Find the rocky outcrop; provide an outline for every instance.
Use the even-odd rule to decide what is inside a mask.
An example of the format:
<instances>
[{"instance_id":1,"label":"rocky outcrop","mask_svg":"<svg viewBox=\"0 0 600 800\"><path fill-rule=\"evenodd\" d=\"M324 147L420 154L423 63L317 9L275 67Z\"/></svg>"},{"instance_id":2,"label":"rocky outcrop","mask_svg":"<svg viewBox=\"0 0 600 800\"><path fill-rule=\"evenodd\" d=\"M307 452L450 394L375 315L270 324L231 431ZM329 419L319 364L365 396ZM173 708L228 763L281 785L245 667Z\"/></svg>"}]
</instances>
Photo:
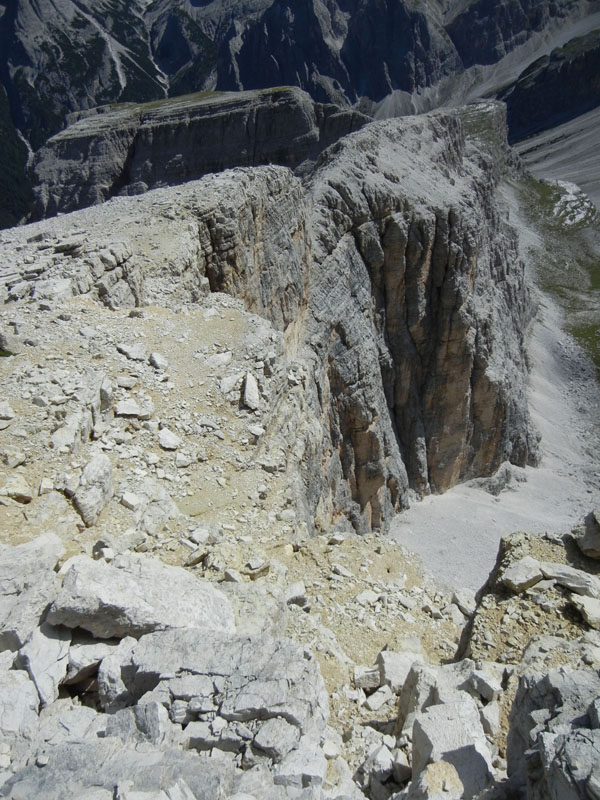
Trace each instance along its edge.
<instances>
[{"instance_id":1,"label":"rocky outcrop","mask_svg":"<svg viewBox=\"0 0 600 800\"><path fill-rule=\"evenodd\" d=\"M358 531L382 527L393 512L407 505L409 489L441 492L461 480L492 472L506 459L522 465L534 460L537 442L529 424L525 397L525 335L532 312L513 231L503 222L495 197L497 183L509 166L502 106L489 104L475 109L435 113L425 117L370 124L325 151L304 185L287 170L273 167L208 176L201 184L185 184L163 201L159 195L118 200L120 261L101 248L104 233L88 235L85 247L54 247L53 265L35 285L64 286L71 292L93 291L109 305L128 304L127 285L137 301L190 302L209 290L230 293L285 332L287 355L299 364L293 380L274 384L269 406L270 423L278 434L265 457L301 465L297 500L310 527L348 516ZM151 213L155 203L167 213L156 229L156 265L147 262L147 250L135 234L140 215ZM16 280L9 289L11 296L27 296L28 282ZM168 248L168 270L159 254ZM100 255L92 260L85 249Z\"/></svg>"},{"instance_id":2,"label":"rocky outcrop","mask_svg":"<svg viewBox=\"0 0 600 800\"><path fill-rule=\"evenodd\" d=\"M443 30L435 24L426 9L413 7L407 3L392 3L373 0L346 8L340 3L325 4L320 0L276 0L259 18L234 27L219 51L217 88L238 89L290 83L301 87L320 100L344 98L353 102L365 96L377 102L397 88L411 93L418 87L429 86L461 66L454 48Z\"/></svg>"},{"instance_id":3,"label":"rocky outcrop","mask_svg":"<svg viewBox=\"0 0 600 800\"><path fill-rule=\"evenodd\" d=\"M320 408L328 410L330 436L325 447L335 468L326 481L328 498L334 509L350 502L354 524L379 526L392 508L401 508L407 485L422 491L442 491L456 482L500 465L503 454L521 465L535 458L536 441L522 415L524 386L516 374L525 372L523 337L531 311L518 260L515 241L493 209L495 181L503 169L501 109L493 106L472 112L433 114L428 117L371 125L325 154L312 179L314 244L311 279L307 337L324 367L315 372ZM496 143L488 152L464 138L473 112ZM343 503L336 496L338 474L346 476L350 496ZM472 146L482 161L474 168ZM510 335L501 320L512 319ZM484 217L489 223L484 230L477 222Z\"/></svg>"},{"instance_id":4,"label":"rocky outcrop","mask_svg":"<svg viewBox=\"0 0 600 800\"><path fill-rule=\"evenodd\" d=\"M497 62L507 53L514 49L555 20L567 17L578 10L578 3L571 0L561 3L555 3L550 0L503 0L498 4L489 0L476 0L460 10L457 15L450 11L451 20L446 25L446 30L456 48L465 67L477 64L491 64Z\"/></svg>"},{"instance_id":5,"label":"rocky outcrop","mask_svg":"<svg viewBox=\"0 0 600 800\"><path fill-rule=\"evenodd\" d=\"M52 138L37 154L33 168L35 176L35 215L42 217L70 211L104 201L117 194L138 194L156 186L175 185L235 166L255 166L268 163L280 164L294 168L307 159L313 159L329 145L368 122L364 115L330 105L315 104L303 91L288 88L237 94L206 93L184 99L146 105L106 108L83 118Z\"/></svg>"}]
</instances>

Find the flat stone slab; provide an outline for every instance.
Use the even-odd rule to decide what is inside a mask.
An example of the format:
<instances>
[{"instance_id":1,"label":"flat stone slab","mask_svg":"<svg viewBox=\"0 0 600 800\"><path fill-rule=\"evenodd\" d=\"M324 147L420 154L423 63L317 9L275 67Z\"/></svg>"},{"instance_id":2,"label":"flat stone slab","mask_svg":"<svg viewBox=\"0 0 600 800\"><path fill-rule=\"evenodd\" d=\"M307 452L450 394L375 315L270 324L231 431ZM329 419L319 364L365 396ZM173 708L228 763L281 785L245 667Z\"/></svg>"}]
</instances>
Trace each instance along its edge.
<instances>
[{"instance_id":1,"label":"flat stone slab","mask_svg":"<svg viewBox=\"0 0 600 800\"><path fill-rule=\"evenodd\" d=\"M594 598L600 599L600 578L583 571L567 565L550 562L542 562L540 566L545 578L552 579L564 587L577 594L583 595Z\"/></svg>"},{"instance_id":2,"label":"flat stone slab","mask_svg":"<svg viewBox=\"0 0 600 800\"><path fill-rule=\"evenodd\" d=\"M431 706L417 716L413 729L413 778L415 778L430 764L438 762L446 762L453 765L464 788L464 797L472 797L483 791L493 776L493 771L490 752L480 720L478 707L471 697L465 695L465 698L455 702Z\"/></svg>"}]
</instances>

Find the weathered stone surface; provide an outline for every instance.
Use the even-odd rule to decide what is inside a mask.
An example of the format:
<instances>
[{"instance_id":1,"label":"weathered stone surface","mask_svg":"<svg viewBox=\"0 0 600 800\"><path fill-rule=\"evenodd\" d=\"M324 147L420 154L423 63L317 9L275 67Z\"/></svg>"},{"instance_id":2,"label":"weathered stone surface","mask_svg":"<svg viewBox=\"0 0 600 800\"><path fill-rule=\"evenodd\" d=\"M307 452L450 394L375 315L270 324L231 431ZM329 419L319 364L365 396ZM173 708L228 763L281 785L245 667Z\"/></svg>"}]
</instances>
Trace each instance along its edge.
<instances>
[{"instance_id":1,"label":"weathered stone surface","mask_svg":"<svg viewBox=\"0 0 600 800\"><path fill-rule=\"evenodd\" d=\"M76 683L95 673L101 661L112 653L118 645L117 641L95 641L91 637L86 640L80 636L73 640L69 649L67 671L64 683Z\"/></svg>"},{"instance_id":2,"label":"weathered stone surface","mask_svg":"<svg viewBox=\"0 0 600 800\"><path fill-rule=\"evenodd\" d=\"M176 683L187 676L194 676L193 696L200 693L199 679L206 675L211 698L219 697L219 716L228 721L237 722L281 716L304 735L323 731L328 717L327 695L314 658L305 656L298 646L286 641L225 635L214 631L182 629L159 631L142 637L137 643L124 645L111 655L111 674L118 674L123 686L117 690L101 677L101 697L105 707L114 707L115 703L132 705L151 688L163 693L166 688L172 697L189 696L187 689L178 689ZM105 672L104 661L100 673ZM215 688L215 681L221 685Z\"/></svg>"},{"instance_id":3,"label":"weathered stone surface","mask_svg":"<svg viewBox=\"0 0 600 800\"><path fill-rule=\"evenodd\" d=\"M354 668L353 682L355 687L368 691L372 691L378 689L380 685L380 676L379 669L375 669L359 665Z\"/></svg>"},{"instance_id":4,"label":"weathered stone surface","mask_svg":"<svg viewBox=\"0 0 600 800\"><path fill-rule=\"evenodd\" d=\"M0 491L4 495L11 498L16 501L25 504L30 503L34 497L34 493L23 475L16 474L8 477Z\"/></svg>"},{"instance_id":5,"label":"weathered stone surface","mask_svg":"<svg viewBox=\"0 0 600 800\"><path fill-rule=\"evenodd\" d=\"M428 764L410 785L406 795L402 796L404 800L459 800L465 796L465 790L455 766L451 763L443 761Z\"/></svg>"},{"instance_id":6,"label":"weathered stone surface","mask_svg":"<svg viewBox=\"0 0 600 800\"><path fill-rule=\"evenodd\" d=\"M544 577L555 580L561 585L573 592L593 598L600 599L600 578L565 564L557 564L549 562L543 562L540 566Z\"/></svg>"},{"instance_id":7,"label":"weathered stone surface","mask_svg":"<svg viewBox=\"0 0 600 800\"><path fill-rule=\"evenodd\" d=\"M110 564L80 556L72 558L59 593L48 613L48 620L51 624L83 628L101 639L129 635L140 636L151 631L167 628L202 628L233 631L234 627L232 610L227 598L210 584L199 580L181 568L167 566L156 560L132 555L118 557Z\"/></svg>"},{"instance_id":8,"label":"weathered stone surface","mask_svg":"<svg viewBox=\"0 0 600 800\"><path fill-rule=\"evenodd\" d=\"M594 720L586 713L600 692L600 678L595 670L576 670L560 667L545 675L527 673L521 677L511 712L507 751L508 773L515 782L528 785L528 795L535 800L564 798L568 800L586 796L586 784L594 782L594 773L600 741L600 732L594 726Z\"/></svg>"},{"instance_id":9,"label":"weathered stone surface","mask_svg":"<svg viewBox=\"0 0 600 800\"><path fill-rule=\"evenodd\" d=\"M35 168L37 176L36 207L38 216L49 216L107 200L116 185L124 193L134 193L161 185L175 185L235 166L253 166L272 162L293 167L308 158L313 158L341 135L360 128L370 119L357 112L314 103L305 92L293 87L271 91L222 94L201 94L183 101L176 99L152 109L142 106L125 106L101 115L90 115L53 137L38 155Z\"/></svg>"},{"instance_id":10,"label":"weathered stone surface","mask_svg":"<svg viewBox=\"0 0 600 800\"><path fill-rule=\"evenodd\" d=\"M64 551L62 541L55 534L47 533L27 543L13 548L7 545L0 545L0 650L18 650L40 624L42 615L58 591L58 582L54 569L58 560Z\"/></svg>"},{"instance_id":11,"label":"weathered stone surface","mask_svg":"<svg viewBox=\"0 0 600 800\"><path fill-rule=\"evenodd\" d=\"M403 652L398 653L393 651L384 650L380 652L377 658L380 674L380 679L381 683L389 686L394 694L399 694L407 678L413 663L418 662L422 663L424 660L422 655L417 653Z\"/></svg>"},{"instance_id":12,"label":"weathered stone surface","mask_svg":"<svg viewBox=\"0 0 600 800\"><path fill-rule=\"evenodd\" d=\"M465 690L468 686L475 664L467 658L459 662L440 666L427 665L415 660L411 665L401 690L398 706L398 723L401 730L410 736L416 716L430 706L442 703L460 701L467 697L467 702L473 699L465 694Z\"/></svg>"},{"instance_id":13,"label":"weathered stone surface","mask_svg":"<svg viewBox=\"0 0 600 800\"><path fill-rule=\"evenodd\" d=\"M11 670L1 669L0 674L0 730L2 738L9 741L21 737L33 738L38 718L37 714L40 702L38 693L34 684L24 670Z\"/></svg>"},{"instance_id":14,"label":"weathered stone surface","mask_svg":"<svg viewBox=\"0 0 600 800\"><path fill-rule=\"evenodd\" d=\"M67 416L63 425L58 428L50 437L50 446L55 450L74 452L81 446L82 442L88 440L92 427L92 419L91 414L86 411L79 411L71 413Z\"/></svg>"},{"instance_id":15,"label":"weathered stone surface","mask_svg":"<svg viewBox=\"0 0 600 800\"><path fill-rule=\"evenodd\" d=\"M502 574L501 579L503 583L515 593L520 593L534 585L544 577L539 561L529 556L525 557L510 565Z\"/></svg>"},{"instance_id":16,"label":"weathered stone surface","mask_svg":"<svg viewBox=\"0 0 600 800\"><path fill-rule=\"evenodd\" d=\"M255 410L259 408L261 404L260 393L256 379L252 373L248 372L245 377L244 384L244 391L243 400L245 405L252 410Z\"/></svg>"},{"instance_id":17,"label":"weathered stone surface","mask_svg":"<svg viewBox=\"0 0 600 800\"><path fill-rule=\"evenodd\" d=\"M183 752L178 748L125 748L118 737L114 736L72 744L63 744L51 749L43 769L32 765L20 769L2 788L5 797L43 797L47 800L62 800L66 797L84 797L96 800L109 800L115 796L115 786L133 793L133 797L171 799L169 792L184 780L195 797L218 798L227 796L233 779L233 766L229 761L204 762L200 770L197 755Z\"/></svg>"},{"instance_id":18,"label":"weathered stone surface","mask_svg":"<svg viewBox=\"0 0 600 800\"><path fill-rule=\"evenodd\" d=\"M95 523L106 504L113 494L112 475L112 464L107 455L101 453L94 456L84 467L79 486L74 496L73 500L75 507L81 516L86 526L90 527Z\"/></svg>"},{"instance_id":19,"label":"weathered stone surface","mask_svg":"<svg viewBox=\"0 0 600 800\"><path fill-rule=\"evenodd\" d=\"M575 541L582 552L590 558L600 559L600 509L592 512L586 517L583 525L574 531Z\"/></svg>"},{"instance_id":20,"label":"weathered stone surface","mask_svg":"<svg viewBox=\"0 0 600 800\"><path fill-rule=\"evenodd\" d=\"M182 441L179 436L167 428L162 428L158 433L158 441L161 448L165 450L176 450L181 445Z\"/></svg>"},{"instance_id":21,"label":"weathered stone surface","mask_svg":"<svg viewBox=\"0 0 600 800\"><path fill-rule=\"evenodd\" d=\"M64 628L55 627L43 622L40 628L34 630L27 641L19 651L17 661L22 668L26 669L35 685L39 695L41 705L46 706L58 698L59 686L66 674L68 663L68 655L71 638L71 632Z\"/></svg>"},{"instance_id":22,"label":"weathered stone surface","mask_svg":"<svg viewBox=\"0 0 600 800\"><path fill-rule=\"evenodd\" d=\"M274 776L275 784L287 787L308 788L317 789L322 786L327 772L327 762L318 745L310 743L292 750L277 767Z\"/></svg>"},{"instance_id":23,"label":"weathered stone surface","mask_svg":"<svg viewBox=\"0 0 600 800\"><path fill-rule=\"evenodd\" d=\"M600 599L585 596L571 595L571 601L581 613L587 623L593 628L600 631Z\"/></svg>"},{"instance_id":24,"label":"weathered stone surface","mask_svg":"<svg viewBox=\"0 0 600 800\"><path fill-rule=\"evenodd\" d=\"M298 727L287 722L281 718L273 718L262 725L258 733L254 738L253 742L253 746L264 752L276 762L280 761L292 750L296 747L300 739L301 730Z\"/></svg>"},{"instance_id":25,"label":"weathered stone surface","mask_svg":"<svg viewBox=\"0 0 600 800\"><path fill-rule=\"evenodd\" d=\"M135 361L145 361L147 357L145 347L143 342L134 342L130 343L123 343L117 344L117 349L121 354L125 355L127 359Z\"/></svg>"},{"instance_id":26,"label":"weathered stone surface","mask_svg":"<svg viewBox=\"0 0 600 800\"><path fill-rule=\"evenodd\" d=\"M467 694L461 700L440 705L431 706L416 717L413 729L413 776L417 777L428 764L444 761L453 765L464 787L464 796L472 797L484 789L493 777L491 755L479 717L479 713L475 702Z\"/></svg>"}]
</instances>

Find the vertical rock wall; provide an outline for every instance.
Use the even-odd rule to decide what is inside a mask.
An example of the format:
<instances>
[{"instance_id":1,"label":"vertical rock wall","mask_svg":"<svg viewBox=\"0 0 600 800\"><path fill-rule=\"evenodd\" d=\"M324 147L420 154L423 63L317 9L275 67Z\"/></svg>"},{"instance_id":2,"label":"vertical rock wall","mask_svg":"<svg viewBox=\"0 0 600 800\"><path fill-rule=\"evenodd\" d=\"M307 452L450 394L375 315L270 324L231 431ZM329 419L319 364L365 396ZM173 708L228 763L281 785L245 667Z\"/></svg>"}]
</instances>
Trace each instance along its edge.
<instances>
[{"instance_id":1,"label":"vertical rock wall","mask_svg":"<svg viewBox=\"0 0 600 800\"><path fill-rule=\"evenodd\" d=\"M286 330L290 354L307 364L301 400L288 392L274 408L282 429L295 431L285 446L296 455L303 477L307 516L319 526L346 516L358 531L382 527L391 514L407 505L410 488L420 493L444 491L461 480L492 473L507 459L521 465L535 461L537 440L529 421L525 392L527 374L524 339L533 312L513 231L503 220L496 194L498 180L509 168L502 107L489 104L473 110L448 111L372 124L340 141L322 155L303 192L297 179L280 177L250 214L230 213L227 224L217 223L223 209L203 219L212 248L206 268L212 287L242 296L251 308ZM222 238L229 227L234 247Z\"/></svg>"}]
</instances>

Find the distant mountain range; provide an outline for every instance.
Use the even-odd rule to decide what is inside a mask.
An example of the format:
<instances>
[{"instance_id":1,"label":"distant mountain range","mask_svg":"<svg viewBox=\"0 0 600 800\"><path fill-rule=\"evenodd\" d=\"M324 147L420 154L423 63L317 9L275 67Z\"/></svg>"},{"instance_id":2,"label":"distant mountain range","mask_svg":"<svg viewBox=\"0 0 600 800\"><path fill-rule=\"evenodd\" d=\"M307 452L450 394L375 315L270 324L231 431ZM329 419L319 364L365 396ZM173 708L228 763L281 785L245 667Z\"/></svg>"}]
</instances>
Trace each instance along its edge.
<instances>
[{"instance_id":1,"label":"distant mountain range","mask_svg":"<svg viewBox=\"0 0 600 800\"><path fill-rule=\"evenodd\" d=\"M261 0L4 0L0 0L0 225L13 225L28 212L31 188L26 177L27 156L68 123L71 114L99 105L120 102L144 102L201 90L238 90L294 85L305 89L316 101L352 105L373 116L393 116L500 94L507 102L516 137L545 128L600 104L599 80L581 81L581 73L597 63L599 50L600 1L556 0Z\"/></svg>"}]
</instances>

